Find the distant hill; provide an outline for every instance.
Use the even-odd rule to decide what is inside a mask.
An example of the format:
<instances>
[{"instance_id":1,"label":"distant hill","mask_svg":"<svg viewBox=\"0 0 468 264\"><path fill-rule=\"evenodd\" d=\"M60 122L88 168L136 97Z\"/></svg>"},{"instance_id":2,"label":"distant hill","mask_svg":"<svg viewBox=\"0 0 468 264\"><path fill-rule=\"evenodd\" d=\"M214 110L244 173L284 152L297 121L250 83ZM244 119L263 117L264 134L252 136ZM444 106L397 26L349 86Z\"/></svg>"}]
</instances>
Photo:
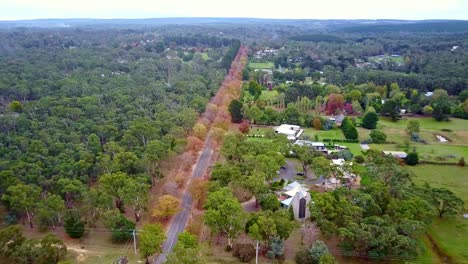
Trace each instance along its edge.
<instances>
[{"instance_id":1,"label":"distant hill","mask_svg":"<svg viewBox=\"0 0 468 264\"><path fill-rule=\"evenodd\" d=\"M415 21L413 22L403 21L400 23L384 24L362 25L354 25L347 27L340 28L338 31L353 33L361 33L372 32L376 33L385 32L398 32L402 31L409 32L464 32L468 31L468 21L455 20L451 21L445 20L438 21L432 20L428 20L426 21Z\"/></svg>"}]
</instances>

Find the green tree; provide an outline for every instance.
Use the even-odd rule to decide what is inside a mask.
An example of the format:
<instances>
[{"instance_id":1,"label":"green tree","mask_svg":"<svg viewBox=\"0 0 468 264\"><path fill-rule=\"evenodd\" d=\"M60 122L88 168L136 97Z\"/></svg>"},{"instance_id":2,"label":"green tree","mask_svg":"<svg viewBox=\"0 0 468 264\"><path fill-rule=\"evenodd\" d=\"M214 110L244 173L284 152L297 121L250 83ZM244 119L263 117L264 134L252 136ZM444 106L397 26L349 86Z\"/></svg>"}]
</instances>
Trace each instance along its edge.
<instances>
[{"instance_id":1,"label":"green tree","mask_svg":"<svg viewBox=\"0 0 468 264\"><path fill-rule=\"evenodd\" d=\"M6 257L7 257L11 256L16 249L25 241L25 239L22 232L21 226L17 225L11 225L0 229L0 255Z\"/></svg>"},{"instance_id":2,"label":"green tree","mask_svg":"<svg viewBox=\"0 0 468 264\"><path fill-rule=\"evenodd\" d=\"M183 232L178 234L178 246L180 246L184 248L196 248L199 246L198 243L198 237L186 231Z\"/></svg>"},{"instance_id":3,"label":"green tree","mask_svg":"<svg viewBox=\"0 0 468 264\"><path fill-rule=\"evenodd\" d=\"M232 248L232 242L240 233L242 231L246 221L245 214L242 207L237 199L233 195L229 188L220 188L220 189L209 194L205 206L206 210L205 215L205 222L214 232L222 232L228 237L228 246Z\"/></svg>"},{"instance_id":4,"label":"green tree","mask_svg":"<svg viewBox=\"0 0 468 264\"><path fill-rule=\"evenodd\" d=\"M150 175L152 180L152 186L155 186L156 178L160 177L160 161L164 159L168 154L167 146L159 140L153 140L148 143L144 152L143 158L148 175Z\"/></svg>"},{"instance_id":5,"label":"green tree","mask_svg":"<svg viewBox=\"0 0 468 264\"><path fill-rule=\"evenodd\" d=\"M265 194L260 197L260 203L262 210L266 210L275 211L279 209L280 205L280 204L276 195L272 193L268 193L270 194Z\"/></svg>"},{"instance_id":6,"label":"green tree","mask_svg":"<svg viewBox=\"0 0 468 264\"><path fill-rule=\"evenodd\" d=\"M378 116L376 112L374 111L367 111L363 117L362 121L362 125L364 128L371 129L375 129L377 125L378 120Z\"/></svg>"},{"instance_id":7,"label":"green tree","mask_svg":"<svg viewBox=\"0 0 468 264\"><path fill-rule=\"evenodd\" d=\"M406 164L414 166L415 165L419 163L419 157L417 152L412 152L408 154L405 160Z\"/></svg>"},{"instance_id":8,"label":"green tree","mask_svg":"<svg viewBox=\"0 0 468 264\"><path fill-rule=\"evenodd\" d=\"M67 252L67 248L63 242L63 241L58 238L52 234L47 234L40 242L40 246L36 249L38 252L38 258L33 262L35 263L42 264L57 263L66 258Z\"/></svg>"},{"instance_id":9,"label":"green tree","mask_svg":"<svg viewBox=\"0 0 468 264\"><path fill-rule=\"evenodd\" d=\"M141 213L147 201L148 192L150 185L146 183L146 179L141 177L135 179L131 178L127 179L126 184L122 187L120 196L122 197L124 202L129 205L132 206L136 222L138 223L141 217Z\"/></svg>"},{"instance_id":10,"label":"green tree","mask_svg":"<svg viewBox=\"0 0 468 264\"><path fill-rule=\"evenodd\" d=\"M51 224L53 229L55 229L57 223L61 223L61 212L65 209L65 205L63 200L60 196L53 194L51 195L49 194L39 202L37 211L39 220L41 224L47 226Z\"/></svg>"},{"instance_id":11,"label":"green tree","mask_svg":"<svg viewBox=\"0 0 468 264\"><path fill-rule=\"evenodd\" d=\"M237 123L241 122L243 117L242 112L242 103L237 100L232 100L228 107L228 109L231 115L232 122Z\"/></svg>"},{"instance_id":12,"label":"green tree","mask_svg":"<svg viewBox=\"0 0 468 264\"><path fill-rule=\"evenodd\" d=\"M448 114L450 114L450 103L448 95L446 91L441 89L436 89L432 98L432 106L433 110L432 114L435 120L438 121L443 121L448 119Z\"/></svg>"},{"instance_id":13,"label":"green tree","mask_svg":"<svg viewBox=\"0 0 468 264\"><path fill-rule=\"evenodd\" d=\"M61 178L57 182L57 187L58 191L62 196L65 200L66 206L69 209L73 207L73 203L76 201L81 199L86 193L86 186L80 181L76 179Z\"/></svg>"},{"instance_id":14,"label":"green tree","mask_svg":"<svg viewBox=\"0 0 468 264\"><path fill-rule=\"evenodd\" d=\"M419 133L420 131L420 124L418 120L409 120L407 124L407 126L406 131L408 135L412 135L414 133Z\"/></svg>"},{"instance_id":15,"label":"green tree","mask_svg":"<svg viewBox=\"0 0 468 264\"><path fill-rule=\"evenodd\" d=\"M12 111L17 112L18 112L18 113L22 111L23 107L24 106L20 103L22 102L16 101L12 101L9 105L9 107Z\"/></svg>"},{"instance_id":16,"label":"green tree","mask_svg":"<svg viewBox=\"0 0 468 264\"><path fill-rule=\"evenodd\" d=\"M36 212L38 202L40 199L40 188L34 185L26 185L22 183L13 186L8 187L7 192L2 195L2 200L7 202L10 208L15 210L19 212L27 213L26 214L30 227L33 228L33 218Z\"/></svg>"},{"instance_id":17,"label":"green tree","mask_svg":"<svg viewBox=\"0 0 468 264\"><path fill-rule=\"evenodd\" d=\"M383 131L379 130L372 130L370 134L369 135L372 141L372 143L381 144L385 143L386 141L387 136L386 135Z\"/></svg>"},{"instance_id":18,"label":"green tree","mask_svg":"<svg viewBox=\"0 0 468 264\"><path fill-rule=\"evenodd\" d=\"M111 238L113 242L121 243L127 241L133 237L133 230L135 230L135 224L129 220L117 210L115 208L114 210L108 211L103 215L104 220L104 224L107 228L111 230Z\"/></svg>"},{"instance_id":19,"label":"green tree","mask_svg":"<svg viewBox=\"0 0 468 264\"><path fill-rule=\"evenodd\" d=\"M105 174L101 175L99 179L99 186L103 191L115 198L115 207L122 211L124 210L123 205L123 198L124 190L130 182L127 174L122 172L115 172L117 173Z\"/></svg>"},{"instance_id":20,"label":"green tree","mask_svg":"<svg viewBox=\"0 0 468 264\"><path fill-rule=\"evenodd\" d=\"M64 220L64 228L67 234L72 238L80 238L84 235L85 231L85 222L83 221L79 211L75 210L71 209L73 210L69 210L65 213Z\"/></svg>"},{"instance_id":21,"label":"green tree","mask_svg":"<svg viewBox=\"0 0 468 264\"><path fill-rule=\"evenodd\" d=\"M462 210L463 210L464 204L463 200L462 200L451 191L445 188L431 188L429 187L427 191L429 191L429 198L431 203L436 210L440 218L441 218L447 215L452 215L456 214Z\"/></svg>"},{"instance_id":22,"label":"green tree","mask_svg":"<svg viewBox=\"0 0 468 264\"><path fill-rule=\"evenodd\" d=\"M149 258L152 255L158 252L161 252L161 246L164 241L166 237L163 228L158 224L145 224L140 232L139 231L138 237L139 247L139 251L143 258L145 258L145 263L148 264L150 263Z\"/></svg>"}]
</instances>

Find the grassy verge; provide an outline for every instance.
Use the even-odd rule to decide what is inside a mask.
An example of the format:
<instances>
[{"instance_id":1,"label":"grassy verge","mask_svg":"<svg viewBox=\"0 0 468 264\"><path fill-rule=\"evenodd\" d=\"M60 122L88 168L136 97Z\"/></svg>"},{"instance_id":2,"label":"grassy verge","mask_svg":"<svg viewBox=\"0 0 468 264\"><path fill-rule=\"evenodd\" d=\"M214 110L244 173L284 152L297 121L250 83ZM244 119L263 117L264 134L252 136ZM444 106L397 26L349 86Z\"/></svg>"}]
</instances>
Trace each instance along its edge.
<instances>
[{"instance_id":1,"label":"grassy verge","mask_svg":"<svg viewBox=\"0 0 468 264\"><path fill-rule=\"evenodd\" d=\"M272 62L249 62L248 67L252 69L270 69L274 68L274 63Z\"/></svg>"},{"instance_id":2,"label":"grassy verge","mask_svg":"<svg viewBox=\"0 0 468 264\"><path fill-rule=\"evenodd\" d=\"M429 232L440 248L453 259L457 263L468 263L468 220L458 216L456 217L446 218L442 219L436 218L430 227ZM416 174L415 183L429 182L432 186L448 188L464 200L466 206L468 203L468 167L428 165L418 165L414 167L408 167Z\"/></svg>"}]
</instances>

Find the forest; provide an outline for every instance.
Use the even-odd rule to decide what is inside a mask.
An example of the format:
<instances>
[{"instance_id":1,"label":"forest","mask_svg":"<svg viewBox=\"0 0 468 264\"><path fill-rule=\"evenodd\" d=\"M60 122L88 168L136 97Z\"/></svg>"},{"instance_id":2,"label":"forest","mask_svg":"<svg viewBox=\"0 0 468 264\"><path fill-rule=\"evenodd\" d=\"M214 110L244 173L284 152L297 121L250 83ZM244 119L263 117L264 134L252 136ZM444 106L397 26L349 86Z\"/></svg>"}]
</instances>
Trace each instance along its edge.
<instances>
[{"instance_id":1,"label":"forest","mask_svg":"<svg viewBox=\"0 0 468 264\"><path fill-rule=\"evenodd\" d=\"M0 184L3 204L9 210L5 218L6 224L27 223L32 228L37 224L41 230L54 229L62 225L71 237L81 237L86 229L95 225L100 216L110 214L105 220L114 241L126 240L130 234L125 231L139 221L146 207L147 191L155 186L156 179L162 178L158 163L162 160L184 151L188 134L210 99L216 92L240 46L239 40L197 34L167 35L156 29L150 30L118 29L113 30L93 29L39 29L17 30L0 31ZM30 256L20 259L16 252L1 252L19 263L29 263L38 252L31 251ZM132 208L134 219L129 220L112 208L125 212L125 208ZM15 250L22 250L31 242Z\"/></svg>"}]
</instances>

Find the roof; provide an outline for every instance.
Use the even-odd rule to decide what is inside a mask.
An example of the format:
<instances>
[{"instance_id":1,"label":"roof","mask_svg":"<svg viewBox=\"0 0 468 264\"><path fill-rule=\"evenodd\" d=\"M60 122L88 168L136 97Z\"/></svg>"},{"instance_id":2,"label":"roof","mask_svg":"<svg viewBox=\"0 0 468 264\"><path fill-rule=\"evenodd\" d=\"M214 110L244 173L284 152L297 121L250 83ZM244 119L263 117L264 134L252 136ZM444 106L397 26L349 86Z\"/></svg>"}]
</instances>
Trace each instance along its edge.
<instances>
[{"instance_id":1,"label":"roof","mask_svg":"<svg viewBox=\"0 0 468 264\"><path fill-rule=\"evenodd\" d=\"M293 144L295 145L304 146L304 145L308 146L319 147L325 147L325 144L322 142L315 142L304 140L298 140Z\"/></svg>"},{"instance_id":2,"label":"roof","mask_svg":"<svg viewBox=\"0 0 468 264\"><path fill-rule=\"evenodd\" d=\"M283 204L287 206L288 207L289 207L293 199L293 197L289 197L291 198L286 199L280 202Z\"/></svg>"},{"instance_id":3,"label":"roof","mask_svg":"<svg viewBox=\"0 0 468 264\"><path fill-rule=\"evenodd\" d=\"M433 95L433 92L427 92L426 91L425 96L429 97Z\"/></svg>"},{"instance_id":4,"label":"roof","mask_svg":"<svg viewBox=\"0 0 468 264\"><path fill-rule=\"evenodd\" d=\"M304 197L307 196L307 192L308 190L299 183L296 181L287 185L284 189L286 191L283 193L290 197L294 197L298 193L300 197Z\"/></svg>"},{"instance_id":5,"label":"roof","mask_svg":"<svg viewBox=\"0 0 468 264\"><path fill-rule=\"evenodd\" d=\"M287 185L284 189L289 190L294 188L298 186L301 186L301 184L296 181L293 182Z\"/></svg>"},{"instance_id":6,"label":"roof","mask_svg":"<svg viewBox=\"0 0 468 264\"><path fill-rule=\"evenodd\" d=\"M275 130L277 133L284 134L288 136L295 136L298 131L300 130L300 126L292 125L283 124L276 128L275 129Z\"/></svg>"},{"instance_id":7,"label":"roof","mask_svg":"<svg viewBox=\"0 0 468 264\"><path fill-rule=\"evenodd\" d=\"M340 166L344 164L345 162L345 160L341 158L339 159L332 159L332 165L336 165Z\"/></svg>"},{"instance_id":8,"label":"roof","mask_svg":"<svg viewBox=\"0 0 468 264\"><path fill-rule=\"evenodd\" d=\"M298 186L290 190L285 192L286 195L292 197L293 197L298 194L301 198L307 196L307 190L301 186Z\"/></svg>"},{"instance_id":9,"label":"roof","mask_svg":"<svg viewBox=\"0 0 468 264\"><path fill-rule=\"evenodd\" d=\"M386 155L391 155L395 157L401 158L403 159L407 157L407 153L402 151L384 151L382 152Z\"/></svg>"}]
</instances>

